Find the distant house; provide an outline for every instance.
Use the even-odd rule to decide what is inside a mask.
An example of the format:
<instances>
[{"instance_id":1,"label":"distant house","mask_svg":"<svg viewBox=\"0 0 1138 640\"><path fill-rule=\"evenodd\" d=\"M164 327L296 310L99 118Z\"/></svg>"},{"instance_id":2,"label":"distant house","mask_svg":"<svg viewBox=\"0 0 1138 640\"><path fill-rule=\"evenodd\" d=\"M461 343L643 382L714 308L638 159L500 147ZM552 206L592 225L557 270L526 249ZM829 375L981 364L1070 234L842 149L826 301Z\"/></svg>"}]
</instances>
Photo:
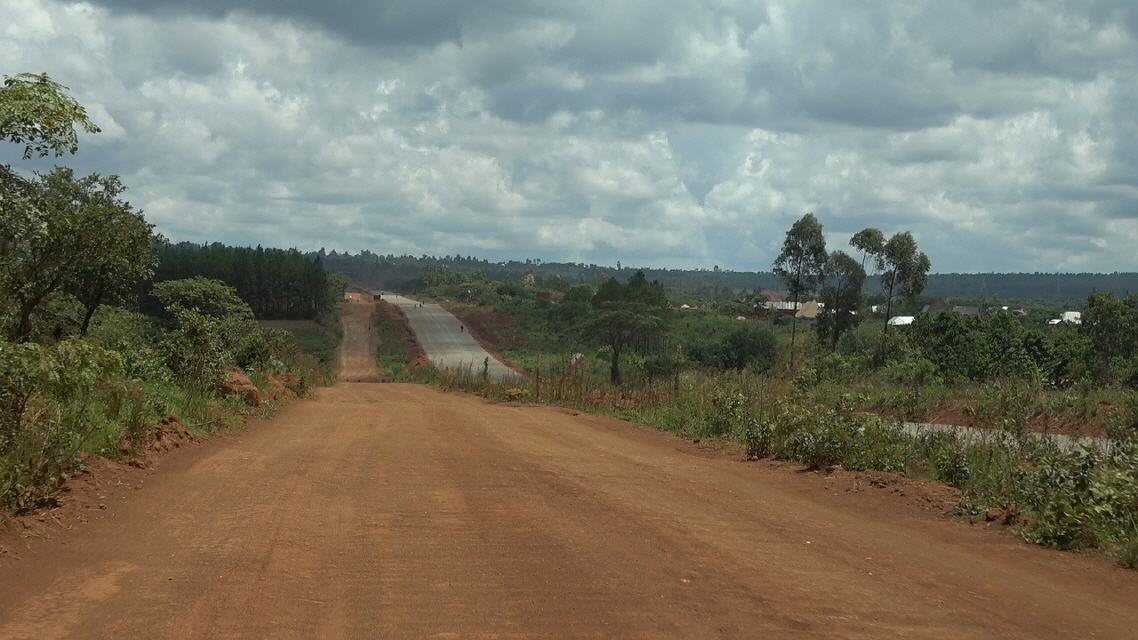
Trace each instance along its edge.
<instances>
[{"instance_id":1,"label":"distant house","mask_svg":"<svg viewBox=\"0 0 1138 640\"><path fill-rule=\"evenodd\" d=\"M820 309L825 305L816 301L809 301L801 304L799 309L795 312L795 317L810 319L816 319L820 313Z\"/></svg>"},{"instance_id":2,"label":"distant house","mask_svg":"<svg viewBox=\"0 0 1138 640\"><path fill-rule=\"evenodd\" d=\"M923 305L921 310L921 314L944 313L947 309L947 305L941 300L937 300L930 303Z\"/></svg>"},{"instance_id":3,"label":"distant house","mask_svg":"<svg viewBox=\"0 0 1138 640\"><path fill-rule=\"evenodd\" d=\"M979 307L971 306L954 306L953 309L954 312L964 316L977 317L981 315Z\"/></svg>"},{"instance_id":4,"label":"distant house","mask_svg":"<svg viewBox=\"0 0 1138 640\"><path fill-rule=\"evenodd\" d=\"M807 301L796 303L789 301L768 301L757 304L756 308L779 313L791 314L792 313L796 314L808 305L814 305L820 308L824 306L816 301ZM802 317L816 317L818 312L814 312L814 316L799 316Z\"/></svg>"},{"instance_id":5,"label":"distant house","mask_svg":"<svg viewBox=\"0 0 1138 640\"><path fill-rule=\"evenodd\" d=\"M915 316L896 316L889 319L887 324L891 326L906 326L912 324L915 320Z\"/></svg>"},{"instance_id":6,"label":"distant house","mask_svg":"<svg viewBox=\"0 0 1138 640\"><path fill-rule=\"evenodd\" d=\"M761 290L759 295L763 297L768 301L781 301L781 297L776 294L773 290L767 289Z\"/></svg>"},{"instance_id":7,"label":"distant house","mask_svg":"<svg viewBox=\"0 0 1138 640\"><path fill-rule=\"evenodd\" d=\"M1081 325L1081 312L1075 311L1064 311L1059 318L1047 320L1049 325L1068 324Z\"/></svg>"},{"instance_id":8,"label":"distant house","mask_svg":"<svg viewBox=\"0 0 1138 640\"><path fill-rule=\"evenodd\" d=\"M552 293L549 291L539 291L535 293L536 299L548 302L552 302Z\"/></svg>"}]
</instances>

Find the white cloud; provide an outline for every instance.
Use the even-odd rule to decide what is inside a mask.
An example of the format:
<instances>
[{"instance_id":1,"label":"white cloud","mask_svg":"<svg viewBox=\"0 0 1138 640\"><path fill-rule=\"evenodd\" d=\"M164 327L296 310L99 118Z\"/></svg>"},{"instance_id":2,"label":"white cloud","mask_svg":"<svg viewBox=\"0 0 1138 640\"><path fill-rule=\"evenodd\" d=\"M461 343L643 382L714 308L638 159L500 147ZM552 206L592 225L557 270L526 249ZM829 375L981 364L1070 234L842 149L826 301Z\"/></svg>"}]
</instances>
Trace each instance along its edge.
<instances>
[{"instance_id":1,"label":"white cloud","mask_svg":"<svg viewBox=\"0 0 1138 640\"><path fill-rule=\"evenodd\" d=\"M70 87L105 132L86 138L73 164L84 170L121 173L134 201L171 238L390 252L469 254L681 266L768 267L790 222L806 210L817 211L833 244L864 226L913 230L941 271L1138 268L1138 129L1131 114L1138 109L1138 14L1125 3L1095 2L1086 9L1049 1L1008 5L927 2L867 8L823 2L617 3L456 3L345 4L330 8L296 2L172 3L160 9L132 0L69 4L48 0L1 0L0 71L46 71Z\"/></svg>"}]
</instances>

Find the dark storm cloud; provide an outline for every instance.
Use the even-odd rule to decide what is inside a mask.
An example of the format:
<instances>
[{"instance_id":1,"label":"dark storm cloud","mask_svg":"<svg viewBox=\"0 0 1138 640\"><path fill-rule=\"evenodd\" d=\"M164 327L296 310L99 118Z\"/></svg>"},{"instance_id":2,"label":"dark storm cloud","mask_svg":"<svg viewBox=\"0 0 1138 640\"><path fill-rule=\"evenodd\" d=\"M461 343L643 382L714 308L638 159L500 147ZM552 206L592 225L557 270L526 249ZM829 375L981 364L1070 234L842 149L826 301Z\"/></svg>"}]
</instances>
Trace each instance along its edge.
<instances>
[{"instance_id":1,"label":"dark storm cloud","mask_svg":"<svg viewBox=\"0 0 1138 640\"><path fill-rule=\"evenodd\" d=\"M462 38L464 25L477 24L483 20L508 20L527 7L526 3L507 0L480 0L476 2L457 2L453 0L414 0L363 2L340 0L313 2L305 0L246 0L240 1L218 0L95 0L98 4L116 11L162 16L188 14L219 18L238 12L250 13L297 20L316 25L359 42L378 45L398 45L431 46L444 42L457 42Z\"/></svg>"}]
</instances>

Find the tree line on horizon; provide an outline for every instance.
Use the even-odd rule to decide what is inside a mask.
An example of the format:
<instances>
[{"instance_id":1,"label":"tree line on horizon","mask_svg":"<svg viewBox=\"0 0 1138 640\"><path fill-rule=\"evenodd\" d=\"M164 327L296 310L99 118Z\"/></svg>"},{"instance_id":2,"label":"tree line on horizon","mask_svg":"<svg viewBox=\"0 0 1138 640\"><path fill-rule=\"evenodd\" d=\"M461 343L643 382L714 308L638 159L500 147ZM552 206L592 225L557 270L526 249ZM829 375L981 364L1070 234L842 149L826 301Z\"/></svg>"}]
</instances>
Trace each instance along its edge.
<instances>
[{"instance_id":1,"label":"tree line on horizon","mask_svg":"<svg viewBox=\"0 0 1138 640\"><path fill-rule=\"evenodd\" d=\"M479 271L492 280L514 280L532 272L545 287L564 292L575 284L600 284L610 277L625 279L639 271L673 291L696 294L713 299L729 299L744 293L771 290L785 297L787 291L781 279L772 271L735 271L716 268L699 269L634 268L629 266L528 260L494 261L459 255L449 256L379 254L367 250L351 253L322 250L305 254L311 259L321 258L327 270L343 274L354 284L375 289L413 290L427 269L442 269L465 273ZM1113 292L1120 295L1138 291L1138 272L1092 273L1038 273L929 273L922 296L971 300L994 299L1024 302L1083 302L1092 291ZM884 300L877 282L867 282L863 290L869 302Z\"/></svg>"}]
</instances>

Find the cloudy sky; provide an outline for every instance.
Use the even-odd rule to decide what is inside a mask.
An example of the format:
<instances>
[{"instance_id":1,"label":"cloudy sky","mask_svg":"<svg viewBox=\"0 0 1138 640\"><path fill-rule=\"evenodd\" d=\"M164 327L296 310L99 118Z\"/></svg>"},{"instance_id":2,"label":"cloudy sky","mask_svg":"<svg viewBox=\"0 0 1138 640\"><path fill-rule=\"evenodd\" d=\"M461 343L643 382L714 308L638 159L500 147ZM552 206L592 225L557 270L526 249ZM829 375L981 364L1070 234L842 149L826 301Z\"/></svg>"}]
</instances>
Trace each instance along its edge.
<instances>
[{"instance_id":1,"label":"cloudy sky","mask_svg":"<svg viewBox=\"0 0 1138 640\"><path fill-rule=\"evenodd\" d=\"M122 174L134 202L171 239L402 253L454 254L662 266L768 269L789 224L808 209L819 215L833 249L862 227L913 231L939 271L1138 271L1138 4L1131 0L990 2L699 1L337 0L100 0L90 3L0 0L0 73L46 72L71 88L103 130L67 161L83 170ZM31 167L8 148L0 160Z\"/></svg>"}]
</instances>

